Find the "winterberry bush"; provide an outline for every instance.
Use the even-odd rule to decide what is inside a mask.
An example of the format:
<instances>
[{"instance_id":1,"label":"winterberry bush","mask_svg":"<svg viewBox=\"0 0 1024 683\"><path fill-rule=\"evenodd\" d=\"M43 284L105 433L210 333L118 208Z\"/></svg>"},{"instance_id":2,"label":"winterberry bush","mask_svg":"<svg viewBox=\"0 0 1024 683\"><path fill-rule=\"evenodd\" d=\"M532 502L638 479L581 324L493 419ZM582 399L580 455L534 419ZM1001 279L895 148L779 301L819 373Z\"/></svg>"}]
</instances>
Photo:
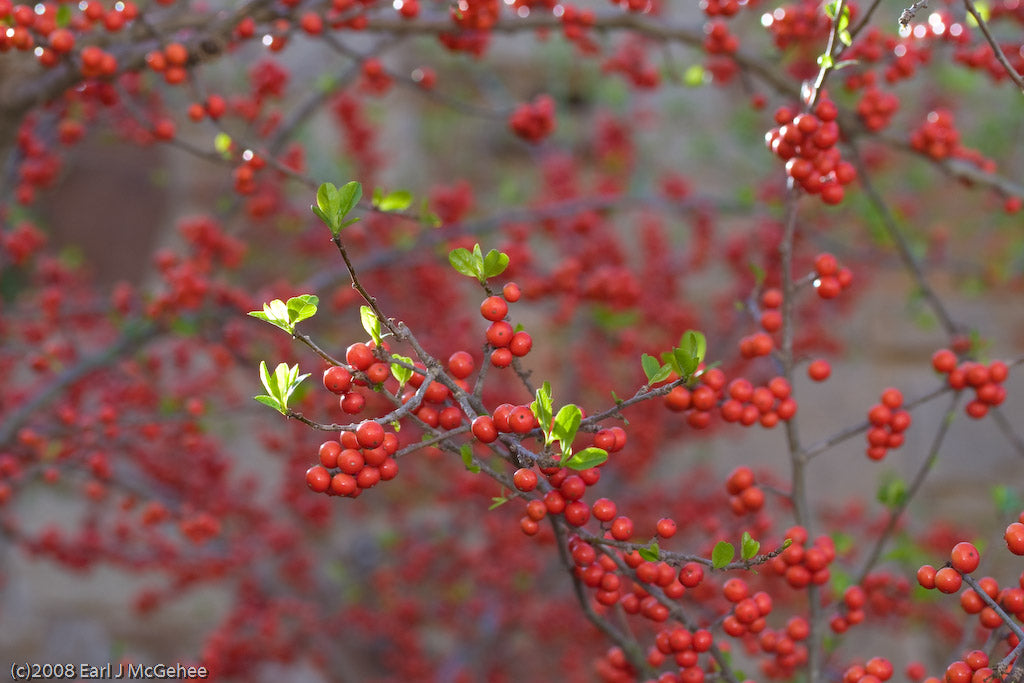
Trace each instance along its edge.
<instances>
[{"instance_id":1,"label":"winterberry bush","mask_svg":"<svg viewBox=\"0 0 1024 683\"><path fill-rule=\"evenodd\" d=\"M225 599L202 625L202 647L158 652L208 667L218 680L253 680L278 666L322 680L884 681L1019 682L1024 592L1024 494L1020 481L988 478L985 523L961 519L925 483L943 462L973 463L979 454L952 445L958 430L1011 457L1024 455L1013 385L1024 357L1021 113L1024 7L1016 0L913 3L729 0L556 3L552 0L378 0L16 4L0 0L0 371L0 538L7 549L78 572L107 566L143 580L131 602L140 621L207 588ZM115 282L56 238L55 207L83 215L66 190L88 148L152 147L164 185L175 172L195 185L160 247L133 260L149 262L147 277ZM884 351L849 323L884 300L905 302L903 319L883 332L885 342L914 337L911 383L881 382L842 369L883 364ZM806 410L831 398L841 407L824 434ZM701 454L742 440L740 462L711 462ZM828 487L817 472L827 465L852 484ZM116 221L122 206L102 206L103 218ZM125 660L155 656L128 646Z\"/></svg>"}]
</instances>

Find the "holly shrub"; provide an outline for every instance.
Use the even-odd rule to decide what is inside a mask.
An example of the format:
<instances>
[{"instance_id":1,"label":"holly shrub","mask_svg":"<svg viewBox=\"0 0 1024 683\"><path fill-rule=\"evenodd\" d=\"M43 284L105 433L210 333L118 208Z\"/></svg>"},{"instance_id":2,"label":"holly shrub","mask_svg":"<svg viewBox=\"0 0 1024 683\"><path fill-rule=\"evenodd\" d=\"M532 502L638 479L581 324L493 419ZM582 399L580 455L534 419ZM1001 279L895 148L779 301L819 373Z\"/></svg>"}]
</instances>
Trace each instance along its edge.
<instances>
[{"instance_id":1,"label":"holly shrub","mask_svg":"<svg viewBox=\"0 0 1024 683\"><path fill-rule=\"evenodd\" d=\"M196 619L201 647L169 644L157 654L238 682L269 675L328 681L839 681L1020 682L1024 607L1024 482L982 471L981 449L1024 456L1014 385L1024 358L1021 97L1024 92L1024 3L1014 0L922 0L906 5L870 0L612 0L250 0L241 3L126 0L0 3L0 545L76 573L105 567L130 577L131 619L143 622L208 590L222 599ZM984 522L955 513L950 501L979 491L928 492L928 477L945 461L981 474ZM79 192L96 157L142 147L144 164L96 196ZM141 274L123 279L87 255L117 252L128 232L151 240L117 258ZM154 652L131 640L94 660L151 663ZM903 307L871 336L858 332L887 300ZM913 381L884 381L894 347ZM61 236L75 223L91 226L79 243ZM737 461L706 456L734 443Z\"/></svg>"}]
</instances>

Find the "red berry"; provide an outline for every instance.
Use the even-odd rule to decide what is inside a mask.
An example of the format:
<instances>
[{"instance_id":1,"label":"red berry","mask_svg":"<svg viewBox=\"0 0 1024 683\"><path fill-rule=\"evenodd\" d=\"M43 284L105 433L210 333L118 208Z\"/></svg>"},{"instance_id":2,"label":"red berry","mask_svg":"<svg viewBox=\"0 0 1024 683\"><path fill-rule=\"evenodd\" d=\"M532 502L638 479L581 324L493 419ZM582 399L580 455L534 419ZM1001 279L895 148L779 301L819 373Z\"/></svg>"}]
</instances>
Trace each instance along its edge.
<instances>
[{"instance_id":1,"label":"red berry","mask_svg":"<svg viewBox=\"0 0 1024 683\"><path fill-rule=\"evenodd\" d=\"M506 301L500 297L496 296L491 296L483 301L480 308L481 314L484 318L490 321L498 321L504 319L508 312L508 306Z\"/></svg>"},{"instance_id":2,"label":"red berry","mask_svg":"<svg viewBox=\"0 0 1024 683\"><path fill-rule=\"evenodd\" d=\"M980 562L980 556L976 547L972 544L968 542L959 542L953 548L951 552L951 563L953 567L962 574L967 574L976 570Z\"/></svg>"},{"instance_id":3,"label":"red berry","mask_svg":"<svg viewBox=\"0 0 1024 683\"><path fill-rule=\"evenodd\" d=\"M532 491L536 486L538 482L538 478L536 472L528 468L518 468L513 475L513 482L516 488L521 491L526 492Z\"/></svg>"},{"instance_id":4,"label":"red berry","mask_svg":"<svg viewBox=\"0 0 1024 683\"><path fill-rule=\"evenodd\" d=\"M932 364L934 369L938 372L945 374L952 372L957 367L957 358L954 352L948 349L940 349L932 354Z\"/></svg>"},{"instance_id":5,"label":"red berry","mask_svg":"<svg viewBox=\"0 0 1024 683\"><path fill-rule=\"evenodd\" d=\"M482 443L491 443L495 441L498 433L493 420L490 416L482 415L474 419L471 426L471 430L474 436Z\"/></svg>"},{"instance_id":6,"label":"red berry","mask_svg":"<svg viewBox=\"0 0 1024 683\"><path fill-rule=\"evenodd\" d=\"M319 448L318 453L321 465L329 469L337 466L338 455L342 452L342 445L337 441L324 441Z\"/></svg>"},{"instance_id":7,"label":"red berry","mask_svg":"<svg viewBox=\"0 0 1024 683\"><path fill-rule=\"evenodd\" d=\"M506 321L500 320L493 323L488 329L486 333L486 339L488 343L495 347L506 347L510 342L514 333L513 326Z\"/></svg>"},{"instance_id":8,"label":"red berry","mask_svg":"<svg viewBox=\"0 0 1024 683\"><path fill-rule=\"evenodd\" d=\"M688 588L694 588L702 582L704 575L703 565L695 562L690 562L681 567L679 574L679 580L682 585Z\"/></svg>"},{"instance_id":9,"label":"red berry","mask_svg":"<svg viewBox=\"0 0 1024 683\"><path fill-rule=\"evenodd\" d=\"M475 363L472 356L467 351L456 351L448 358L448 368L452 376L458 379L465 379L472 373L475 367Z\"/></svg>"},{"instance_id":10,"label":"red berry","mask_svg":"<svg viewBox=\"0 0 1024 683\"><path fill-rule=\"evenodd\" d=\"M519 331L514 334L511 339L508 346L509 350L513 356L520 357L527 355L532 348L532 339L530 335L524 331Z\"/></svg>"},{"instance_id":11,"label":"red berry","mask_svg":"<svg viewBox=\"0 0 1024 683\"><path fill-rule=\"evenodd\" d=\"M936 571L934 579L935 588L944 593L953 593L958 592L962 584L962 577L960 573L952 567L943 567Z\"/></svg>"},{"instance_id":12,"label":"red berry","mask_svg":"<svg viewBox=\"0 0 1024 683\"><path fill-rule=\"evenodd\" d=\"M490 361L494 367L502 368L510 366L514 357L514 356L511 350L507 348L495 348L490 355Z\"/></svg>"},{"instance_id":13,"label":"red berry","mask_svg":"<svg viewBox=\"0 0 1024 683\"><path fill-rule=\"evenodd\" d=\"M613 520L617 514L617 507L613 500L606 498L600 498L593 503L592 510L593 516L601 522L608 522Z\"/></svg>"},{"instance_id":14,"label":"red berry","mask_svg":"<svg viewBox=\"0 0 1024 683\"><path fill-rule=\"evenodd\" d=\"M814 268L819 277L832 276L838 272L838 262L835 256L828 252L817 255L814 261Z\"/></svg>"},{"instance_id":15,"label":"red berry","mask_svg":"<svg viewBox=\"0 0 1024 683\"><path fill-rule=\"evenodd\" d=\"M903 403L903 398L902 394L898 389L892 388L886 388L881 395L881 403L893 410L899 409Z\"/></svg>"},{"instance_id":16,"label":"red berry","mask_svg":"<svg viewBox=\"0 0 1024 683\"><path fill-rule=\"evenodd\" d=\"M633 536L633 523L631 519L623 516L619 516L612 521L611 532L613 538L620 541L627 541Z\"/></svg>"},{"instance_id":17,"label":"red berry","mask_svg":"<svg viewBox=\"0 0 1024 683\"><path fill-rule=\"evenodd\" d=\"M502 294L506 301L513 303L518 302L521 296L521 291L518 285L514 282L510 282L503 287Z\"/></svg>"},{"instance_id":18,"label":"red berry","mask_svg":"<svg viewBox=\"0 0 1024 683\"><path fill-rule=\"evenodd\" d=\"M356 431L356 436L359 443L360 447L368 449L377 448L383 444L385 431L381 425L371 420L364 420L359 426Z\"/></svg>"},{"instance_id":19,"label":"red berry","mask_svg":"<svg viewBox=\"0 0 1024 683\"><path fill-rule=\"evenodd\" d=\"M657 534L663 538L670 538L675 535L677 529L677 525L675 521L669 518L662 518L657 523L656 530L657 528Z\"/></svg>"},{"instance_id":20,"label":"red berry","mask_svg":"<svg viewBox=\"0 0 1024 683\"><path fill-rule=\"evenodd\" d=\"M746 466L740 466L732 471L727 480L726 485L727 492L733 495L737 495L754 484L755 478L752 470Z\"/></svg>"},{"instance_id":21,"label":"red berry","mask_svg":"<svg viewBox=\"0 0 1024 683\"><path fill-rule=\"evenodd\" d=\"M820 359L816 359L809 364L808 369L808 376L814 381L820 382L825 380L831 375L831 367L827 361Z\"/></svg>"},{"instance_id":22,"label":"red berry","mask_svg":"<svg viewBox=\"0 0 1024 683\"><path fill-rule=\"evenodd\" d=\"M923 565L917 570L916 577L919 584L926 589L931 589L935 588L935 578L937 573L934 567L930 565Z\"/></svg>"},{"instance_id":23,"label":"red berry","mask_svg":"<svg viewBox=\"0 0 1024 683\"><path fill-rule=\"evenodd\" d=\"M306 473L306 481L309 488L314 491L320 493L326 492L331 484L331 476L327 468L321 465L317 465L309 468Z\"/></svg>"},{"instance_id":24,"label":"red berry","mask_svg":"<svg viewBox=\"0 0 1024 683\"><path fill-rule=\"evenodd\" d=\"M360 371L366 371L376 360L371 349L364 343L358 342L349 346L346 351L346 363L351 366Z\"/></svg>"},{"instance_id":25,"label":"red berry","mask_svg":"<svg viewBox=\"0 0 1024 683\"><path fill-rule=\"evenodd\" d=\"M362 411L365 404L365 397L357 392L353 391L342 395L340 402L340 406L345 413L355 415Z\"/></svg>"},{"instance_id":26,"label":"red berry","mask_svg":"<svg viewBox=\"0 0 1024 683\"><path fill-rule=\"evenodd\" d=\"M833 276L826 276L815 279L814 283L818 296L823 299L832 299L838 296L841 290L841 286L837 278Z\"/></svg>"},{"instance_id":27,"label":"red berry","mask_svg":"<svg viewBox=\"0 0 1024 683\"><path fill-rule=\"evenodd\" d=\"M1004 539L1010 552L1016 555L1024 555L1024 523L1018 522L1013 522L1005 529Z\"/></svg>"},{"instance_id":28,"label":"red berry","mask_svg":"<svg viewBox=\"0 0 1024 683\"><path fill-rule=\"evenodd\" d=\"M526 406L518 406L512 410L509 416L509 424L512 431L519 434L523 434L528 432L534 428L535 418L530 408Z\"/></svg>"}]
</instances>

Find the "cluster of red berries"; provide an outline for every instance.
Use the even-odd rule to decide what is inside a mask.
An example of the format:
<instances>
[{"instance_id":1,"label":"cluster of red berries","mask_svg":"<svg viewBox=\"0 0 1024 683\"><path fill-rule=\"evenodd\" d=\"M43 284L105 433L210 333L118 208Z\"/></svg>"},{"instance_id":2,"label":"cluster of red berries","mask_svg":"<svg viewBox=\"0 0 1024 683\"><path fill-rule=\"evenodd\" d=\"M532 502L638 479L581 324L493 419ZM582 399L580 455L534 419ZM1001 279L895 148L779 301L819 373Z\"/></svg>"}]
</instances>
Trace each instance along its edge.
<instances>
[{"instance_id":1,"label":"cluster of red berries","mask_svg":"<svg viewBox=\"0 0 1024 683\"><path fill-rule=\"evenodd\" d=\"M989 658L987 653L981 650L971 650L962 659L956 660L947 666L944 676L945 683L987 683L1002 680L989 665ZM935 679L926 679L925 683L929 683L932 680L939 681Z\"/></svg>"},{"instance_id":2,"label":"cluster of red berries","mask_svg":"<svg viewBox=\"0 0 1024 683\"><path fill-rule=\"evenodd\" d=\"M699 654L708 650L713 642L713 637L710 631L699 629L692 632L683 626L676 626L658 631L655 640L655 645L652 651L648 653L648 662L653 666L658 667L662 665L666 657L672 656L677 666L682 669L681 676L671 680L691 680L696 674L687 673L697 666ZM703 674L701 670L699 679L703 680Z\"/></svg>"},{"instance_id":3,"label":"cluster of red berries","mask_svg":"<svg viewBox=\"0 0 1024 683\"><path fill-rule=\"evenodd\" d=\"M510 116L508 122L510 129L519 137L529 142L534 143L541 141L555 130L556 125L554 100L549 95L541 95L531 103L520 104Z\"/></svg>"},{"instance_id":4,"label":"cluster of red berries","mask_svg":"<svg viewBox=\"0 0 1024 683\"><path fill-rule=\"evenodd\" d=\"M865 615L864 608L868 601L868 595L864 588L858 585L847 586L843 593L841 610L832 616L830 623L831 630L836 633L844 633L851 626L863 622Z\"/></svg>"},{"instance_id":5,"label":"cluster of red berries","mask_svg":"<svg viewBox=\"0 0 1024 683\"><path fill-rule=\"evenodd\" d=\"M704 32L706 36L704 43L704 49L710 55L728 55L736 52L739 47L739 41L737 37L729 32L727 24L723 21L708 21L704 27Z\"/></svg>"},{"instance_id":6,"label":"cluster of red berries","mask_svg":"<svg viewBox=\"0 0 1024 683\"><path fill-rule=\"evenodd\" d=\"M739 638L749 633L754 634L763 632L767 626L766 617L772 612L773 602L769 594L763 591L759 591L751 595L748 584L742 579L733 577L725 581L722 587L722 593L726 600L732 604L731 612L723 619L723 629L725 633L735 638Z\"/></svg>"},{"instance_id":7,"label":"cluster of red berries","mask_svg":"<svg viewBox=\"0 0 1024 683\"><path fill-rule=\"evenodd\" d=\"M935 110L928 114L924 123L910 134L910 143L913 148L935 160L941 160L955 155L960 149L960 136L954 125L953 114L947 110Z\"/></svg>"},{"instance_id":8,"label":"cluster of red berries","mask_svg":"<svg viewBox=\"0 0 1024 683\"><path fill-rule=\"evenodd\" d=\"M755 476L752 470L746 466L739 466L732 471L726 481L726 490L730 496L729 501L730 507L734 514L739 515L758 512L763 506L765 498L764 493L756 484Z\"/></svg>"},{"instance_id":9,"label":"cluster of red berries","mask_svg":"<svg viewBox=\"0 0 1024 683\"><path fill-rule=\"evenodd\" d=\"M898 97L892 93L883 91L873 87L869 87L863 93L857 105L857 113L868 130L875 132L882 130L888 125L894 113L898 110L900 102Z\"/></svg>"},{"instance_id":10,"label":"cluster of red berries","mask_svg":"<svg viewBox=\"0 0 1024 683\"><path fill-rule=\"evenodd\" d=\"M816 276L813 285L818 296L823 299L834 299L844 290L851 286L853 279L852 271L846 267L840 267L836 257L830 253L824 252L816 255L813 266Z\"/></svg>"},{"instance_id":11,"label":"cluster of red berries","mask_svg":"<svg viewBox=\"0 0 1024 683\"><path fill-rule=\"evenodd\" d=\"M729 17L735 15L746 2L741 3L740 0L700 0L699 7L707 16L711 17L722 16Z\"/></svg>"},{"instance_id":12,"label":"cluster of red berries","mask_svg":"<svg viewBox=\"0 0 1024 683\"><path fill-rule=\"evenodd\" d=\"M958 391L970 387L975 391L975 397L965 405L965 413L976 420L986 416L990 408L1002 404L1006 397L1006 391L1003 383L1008 377L1009 367L1004 361L994 361L987 365L974 361L959 361L955 353L949 349L941 349L932 354L932 367L938 372L948 375L949 386Z\"/></svg>"},{"instance_id":13,"label":"cluster of red berries","mask_svg":"<svg viewBox=\"0 0 1024 683\"><path fill-rule=\"evenodd\" d=\"M524 434L539 427L539 423L528 404L518 405L503 403L496 408L492 415L479 415L472 421L471 430L475 438L482 443L491 443L495 441L500 433Z\"/></svg>"},{"instance_id":14,"label":"cluster of red berries","mask_svg":"<svg viewBox=\"0 0 1024 683\"><path fill-rule=\"evenodd\" d=\"M808 623L804 617L795 616L788 619L783 629L765 629L759 633L758 644L763 652L774 654L774 659L762 662L762 673L768 678L774 680L786 679L792 677L795 669L808 661L808 651L806 646L803 642L809 637L810 629Z\"/></svg>"},{"instance_id":15,"label":"cluster of red berries","mask_svg":"<svg viewBox=\"0 0 1024 683\"><path fill-rule=\"evenodd\" d=\"M936 589L944 593L955 593L959 591L962 585L963 575L973 572L978 566L980 562L980 555L976 547L968 542L959 542L952 548L950 555L950 563L936 570L932 565L922 565L917 572L917 578L920 585L927 589Z\"/></svg>"},{"instance_id":16,"label":"cluster of red berries","mask_svg":"<svg viewBox=\"0 0 1024 683\"><path fill-rule=\"evenodd\" d=\"M379 482L393 479L398 474L398 462L392 457L397 450L398 440L394 433L387 433L380 424L366 419L357 428L355 432L343 432L339 441L330 440L321 444L318 453L320 463L308 469L306 475L307 486L315 492L338 496L357 497L366 489L373 487Z\"/></svg>"},{"instance_id":17,"label":"cluster of red berries","mask_svg":"<svg viewBox=\"0 0 1024 683\"><path fill-rule=\"evenodd\" d=\"M1024 588L1020 587L1020 580L1017 587L1008 587L1000 589L997 581L991 577L984 577L977 581L978 585L985 594L999 605L1007 614L1016 616L1019 620L1024 613ZM985 601L977 591L970 589L960 594L960 607L966 614L977 614L980 627L987 629L995 629L1003 625L1002 616ZM1012 642L1011 647L1016 646L1017 642Z\"/></svg>"},{"instance_id":18,"label":"cluster of red berries","mask_svg":"<svg viewBox=\"0 0 1024 683\"><path fill-rule=\"evenodd\" d=\"M812 583L816 585L822 585L830 579L829 565L834 561L836 554L834 543L831 537L824 535L818 536L812 545L807 545L808 538L806 529L800 526L794 526L786 531L785 537L792 540L791 545L769 562L767 566L778 575L783 576L788 584L795 589L801 589Z\"/></svg>"},{"instance_id":19,"label":"cluster of red berries","mask_svg":"<svg viewBox=\"0 0 1024 683\"><path fill-rule=\"evenodd\" d=\"M887 659L883 657L873 657L864 664L856 664L852 665L845 670L842 679L842 683L875 683L879 681L883 682L889 680L892 676L894 672L894 668L891 662Z\"/></svg>"},{"instance_id":20,"label":"cluster of red berries","mask_svg":"<svg viewBox=\"0 0 1024 683\"><path fill-rule=\"evenodd\" d=\"M493 349L490 355L491 364L500 368L508 367L515 357L522 357L528 354L532 348L532 337L525 331L516 331L506 319L508 312L508 302L517 302L521 295L519 287L513 283L508 283L503 290L503 296L490 296L482 302L480 309L481 315L492 323L486 332L486 341Z\"/></svg>"},{"instance_id":21,"label":"cluster of red berries","mask_svg":"<svg viewBox=\"0 0 1024 683\"><path fill-rule=\"evenodd\" d=\"M498 20L501 6L499 0L461 0L451 3L449 10L453 22L463 29L484 32L488 31Z\"/></svg>"},{"instance_id":22,"label":"cluster of red berries","mask_svg":"<svg viewBox=\"0 0 1024 683\"><path fill-rule=\"evenodd\" d=\"M790 420L797 412L797 402L791 396L791 385L784 377L774 377L765 385L756 387L747 379L740 377L726 383L725 375L716 367L702 373L700 385L691 390L681 386L673 388L665 398L666 406L671 410L685 413L688 424L697 429L705 428L710 424L712 412L717 406L724 421L748 426L758 423L767 428L772 428L781 420Z\"/></svg>"},{"instance_id":23,"label":"cluster of red berries","mask_svg":"<svg viewBox=\"0 0 1024 683\"><path fill-rule=\"evenodd\" d=\"M352 372L344 366L333 366L324 371L323 384L330 391L340 397L339 402L341 409L347 414L358 414L363 408L365 404L365 397L353 388L354 380ZM390 372L389 367L384 363L379 362L368 345L360 342L349 346L346 352L346 361L354 370L363 371L368 378L378 378L379 383L385 380ZM383 366L384 373L380 372ZM373 367L372 374L369 370Z\"/></svg>"},{"instance_id":24,"label":"cluster of red berries","mask_svg":"<svg viewBox=\"0 0 1024 683\"><path fill-rule=\"evenodd\" d=\"M902 409L903 403L902 393L896 388L887 388L882 392L880 402L872 406L868 412L868 420L871 425L868 430L866 436L868 446L866 452L867 456L873 460L880 460L884 458L890 449L896 449L904 444L904 433L913 421L910 413Z\"/></svg>"},{"instance_id":25,"label":"cluster of red berries","mask_svg":"<svg viewBox=\"0 0 1024 683\"><path fill-rule=\"evenodd\" d=\"M778 125L765 134L765 143L773 153L785 162L787 175L808 193L819 195L826 204L834 205L840 203L844 196L844 186L856 179L856 171L849 162L842 161L836 144L841 136L836 119L838 112L834 102L824 97L815 106L813 112L796 113L788 107L781 107L776 111L775 120Z\"/></svg>"}]
</instances>

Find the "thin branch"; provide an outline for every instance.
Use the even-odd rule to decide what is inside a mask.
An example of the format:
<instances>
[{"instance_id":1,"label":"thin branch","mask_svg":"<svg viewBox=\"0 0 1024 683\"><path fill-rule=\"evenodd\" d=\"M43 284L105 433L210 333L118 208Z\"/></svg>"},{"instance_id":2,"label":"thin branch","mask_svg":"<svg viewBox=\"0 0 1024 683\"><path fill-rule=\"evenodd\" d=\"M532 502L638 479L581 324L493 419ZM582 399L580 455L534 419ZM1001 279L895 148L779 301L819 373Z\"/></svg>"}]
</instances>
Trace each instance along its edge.
<instances>
[{"instance_id":1,"label":"thin branch","mask_svg":"<svg viewBox=\"0 0 1024 683\"><path fill-rule=\"evenodd\" d=\"M966 9L975 20L989 45L992 49L998 62L1002 65L1007 74L1020 90L1024 93L1024 79L1012 66L995 39L990 32L987 23L975 7L973 0L964 0L964 4Z\"/></svg>"},{"instance_id":2,"label":"thin branch","mask_svg":"<svg viewBox=\"0 0 1024 683\"><path fill-rule=\"evenodd\" d=\"M850 144L851 160L857 170L858 179L870 202L875 208L887 233L896 246L900 257L922 295L934 312L948 335L952 337L960 333L963 328L953 320L942 301L928 283L921 267L911 252L910 247L887 204L870 179L869 174L857 147Z\"/></svg>"},{"instance_id":3,"label":"thin branch","mask_svg":"<svg viewBox=\"0 0 1024 683\"><path fill-rule=\"evenodd\" d=\"M43 411L45 407L61 396L64 391L93 372L112 364L141 347L159 333L159 327L145 320L125 330L119 338L101 352L83 359L61 373L41 391L12 412L0 427L0 445L9 444L21 427L34 415Z\"/></svg>"},{"instance_id":4,"label":"thin branch","mask_svg":"<svg viewBox=\"0 0 1024 683\"><path fill-rule=\"evenodd\" d=\"M891 536L904 512L922 485L927 475L937 462L942 444L955 416L955 411L962 395L958 392L952 396L949 406L933 440L927 456L922 462L915 475L902 500L890 510L889 517L886 526L877 538L862 567L854 580L853 584L860 584L871 570L880 557L883 549Z\"/></svg>"}]
</instances>

